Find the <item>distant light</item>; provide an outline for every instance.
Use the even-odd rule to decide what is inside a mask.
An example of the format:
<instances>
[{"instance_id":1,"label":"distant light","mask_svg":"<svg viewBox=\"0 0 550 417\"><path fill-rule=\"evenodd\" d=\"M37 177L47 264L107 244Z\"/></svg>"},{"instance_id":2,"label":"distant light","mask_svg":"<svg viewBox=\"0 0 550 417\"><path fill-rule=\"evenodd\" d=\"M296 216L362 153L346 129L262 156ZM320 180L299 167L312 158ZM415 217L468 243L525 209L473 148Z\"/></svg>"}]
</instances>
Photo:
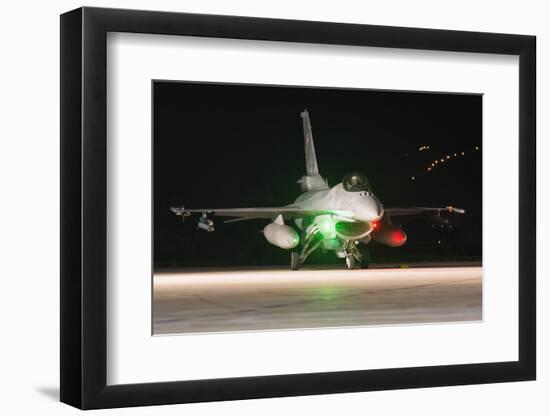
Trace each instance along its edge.
<instances>
[{"instance_id":1,"label":"distant light","mask_svg":"<svg viewBox=\"0 0 550 417\"><path fill-rule=\"evenodd\" d=\"M440 162L444 162L444 159L441 159Z\"/></svg>"},{"instance_id":2,"label":"distant light","mask_svg":"<svg viewBox=\"0 0 550 417\"><path fill-rule=\"evenodd\" d=\"M477 146L476 145L475 150L479 150L479 147Z\"/></svg>"},{"instance_id":3,"label":"distant light","mask_svg":"<svg viewBox=\"0 0 550 417\"><path fill-rule=\"evenodd\" d=\"M373 222L371 223L373 230L375 230L379 228L379 222L377 221L378 222Z\"/></svg>"},{"instance_id":4,"label":"distant light","mask_svg":"<svg viewBox=\"0 0 550 417\"><path fill-rule=\"evenodd\" d=\"M429 167L427 169L428 171L432 171L430 170L433 168Z\"/></svg>"},{"instance_id":5,"label":"distant light","mask_svg":"<svg viewBox=\"0 0 550 417\"><path fill-rule=\"evenodd\" d=\"M415 180L415 176L412 176L411 179L413 182Z\"/></svg>"},{"instance_id":6,"label":"distant light","mask_svg":"<svg viewBox=\"0 0 550 417\"><path fill-rule=\"evenodd\" d=\"M435 164L438 164L439 161L437 160L435 160Z\"/></svg>"},{"instance_id":7,"label":"distant light","mask_svg":"<svg viewBox=\"0 0 550 417\"><path fill-rule=\"evenodd\" d=\"M465 155L465 152L461 152L461 155Z\"/></svg>"},{"instance_id":8,"label":"distant light","mask_svg":"<svg viewBox=\"0 0 550 417\"><path fill-rule=\"evenodd\" d=\"M438 240L438 244L441 244L441 242L442 241Z\"/></svg>"},{"instance_id":9,"label":"distant light","mask_svg":"<svg viewBox=\"0 0 550 417\"><path fill-rule=\"evenodd\" d=\"M454 153L455 158L457 155L457 153Z\"/></svg>"}]
</instances>

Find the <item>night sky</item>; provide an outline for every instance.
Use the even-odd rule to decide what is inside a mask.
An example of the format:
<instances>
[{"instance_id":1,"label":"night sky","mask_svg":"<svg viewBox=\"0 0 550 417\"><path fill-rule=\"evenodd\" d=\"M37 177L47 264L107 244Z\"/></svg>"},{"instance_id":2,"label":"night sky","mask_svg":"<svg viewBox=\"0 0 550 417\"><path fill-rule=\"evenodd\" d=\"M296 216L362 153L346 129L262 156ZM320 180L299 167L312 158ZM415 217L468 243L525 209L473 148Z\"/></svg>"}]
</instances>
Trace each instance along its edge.
<instances>
[{"instance_id":1,"label":"night sky","mask_svg":"<svg viewBox=\"0 0 550 417\"><path fill-rule=\"evenodd\" d=\"M349 171L362 171L368 176L374 192L385 207L428 206L452 205L466 209L466 215L451 215L452 229L446 230L433 226L429 216L393 218L393 223L402 224L409 240L402 248L390 248L374 242L369 244L372 262L392 262L481 260L482 132L482 97L478 95L442 94L341 89L215 84L153 81L154 217L154 268L265 265L288 265L289 252L270 245L260 232L267 222L263 219L226 224L215 218L216 232L210 233L196 229L196 222L188 218L184 223L169 210L170 206L201 208L279 206L292 203L301 192L297 181L305 172L303 136L300 112L307 108L310 115L320 173L327 178L330 186L336 185ZM340 264L333 253L318 251L305 264ZM428 171L434 161L444 158L445 162ZM418 150L427 145L429 149Z\"/></svg>"}]
</instances>

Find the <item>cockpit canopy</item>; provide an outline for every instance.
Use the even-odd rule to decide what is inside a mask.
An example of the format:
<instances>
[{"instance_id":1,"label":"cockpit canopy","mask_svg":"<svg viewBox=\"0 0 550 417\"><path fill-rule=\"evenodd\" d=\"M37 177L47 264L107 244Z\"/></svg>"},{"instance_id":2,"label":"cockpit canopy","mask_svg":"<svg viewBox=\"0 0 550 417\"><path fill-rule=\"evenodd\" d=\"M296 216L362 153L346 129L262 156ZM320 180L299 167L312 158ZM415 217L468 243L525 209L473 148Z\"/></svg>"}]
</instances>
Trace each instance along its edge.
<instances>
[{"instance_id":1,"label":"cockpit canopy","mask_svg":"<svg viewBox=\"0 0 550 417\"><path fill-rule=\"evenodd\" d=\"M358 172L351 172L346 175L343 179L342 183L345 190L351 192L370 191L371 189L370 184L365 174Z\"/></svg>"}]
</instances>

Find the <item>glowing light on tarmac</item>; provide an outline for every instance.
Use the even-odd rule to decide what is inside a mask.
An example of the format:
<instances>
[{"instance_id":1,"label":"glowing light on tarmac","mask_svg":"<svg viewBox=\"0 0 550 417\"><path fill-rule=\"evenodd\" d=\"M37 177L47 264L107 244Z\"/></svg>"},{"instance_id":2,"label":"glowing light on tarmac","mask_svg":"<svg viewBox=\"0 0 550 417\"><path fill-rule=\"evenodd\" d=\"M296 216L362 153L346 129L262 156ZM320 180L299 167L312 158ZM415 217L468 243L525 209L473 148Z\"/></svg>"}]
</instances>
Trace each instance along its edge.
<instances>
[{"instance_id":1,"label":"glowing light on tarmac","mask_svg":"<svg viewBox=\"0 0 550 417\"><path fill-rule=\"evenodd\" d=\"M341 296L343 292L342 289L338 288L330 287L319 287L321 288L317 288L313 289L312 293L325 301L330 301L334 299L336 297Z\"/></svg>"}]
</instances>

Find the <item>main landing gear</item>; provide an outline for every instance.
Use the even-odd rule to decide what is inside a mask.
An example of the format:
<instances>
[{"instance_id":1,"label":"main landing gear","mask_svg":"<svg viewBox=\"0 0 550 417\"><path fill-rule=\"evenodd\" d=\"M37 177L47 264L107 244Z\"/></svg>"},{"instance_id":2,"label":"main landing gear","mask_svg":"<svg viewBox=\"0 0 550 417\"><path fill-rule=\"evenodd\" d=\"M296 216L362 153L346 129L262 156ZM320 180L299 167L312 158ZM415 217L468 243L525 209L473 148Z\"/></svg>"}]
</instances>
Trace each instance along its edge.
<instances>
[{"instance_id":1,"label":"main landing gear","mask_svg":"<svg viewBox=\"0 0 550 417\"><path fill-rule=\"evenodd\" d=\"M300 265L300 253L296 251L292 251L291 254L290 266L291 270L298 270Z\"/></svg>"},{"instance_id":2,"label":"main landing gear","mask_svg":"<svg viewBox=\"0 0 550 417\"><path fill-rule=\"evenodd\" d=\"M302 244L300 245L301 249L299 251L295 251L291 252L291 257L290 264L291 270L298 270L300 266L307 258L310 255L321 245L322 241L322 236L319 232L319 228L317 224L312 224L306 231L306 232L301 240Z\"/></svg>"},{"instance_id":3,"label":"main landing gear","mask_svg":"<svg viewBox=\"0 0 550 417\"><path fill-rule=\"evenodd\" d=\"M334 249L337 253L338 257L344 258L347 269L365 269L369 267L370 259L369 253L365 244L357 244L354 240L341 241L338 249ZM319 230L317 225L312 225L305 234L301 242L303 242L297 250L291 252L290 259L290 266L291 270L298 270L300 266L323 242L323 238Z\"/></svg>"}]
</instances>

